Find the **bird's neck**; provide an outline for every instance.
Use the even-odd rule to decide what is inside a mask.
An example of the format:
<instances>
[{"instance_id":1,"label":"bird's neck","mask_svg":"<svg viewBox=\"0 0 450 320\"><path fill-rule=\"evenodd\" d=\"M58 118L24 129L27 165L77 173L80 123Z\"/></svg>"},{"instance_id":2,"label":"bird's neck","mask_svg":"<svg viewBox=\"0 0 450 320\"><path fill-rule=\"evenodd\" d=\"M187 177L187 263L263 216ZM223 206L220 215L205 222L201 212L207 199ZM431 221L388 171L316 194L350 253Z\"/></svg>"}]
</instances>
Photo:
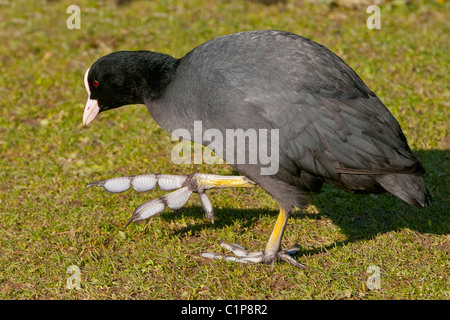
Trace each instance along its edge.
<instances>
[{"instance_id":1,"label":"bird's neck","mask_svg":"<svg viewBox=\"0 0 450 320\"><path fill-rule=\"evenodd\" d=\"M144 101L153 101L158 99L163 94L166 87L172 80L178 66L179 60L169 55L161 53L149 51L135 51L131 60L128 72L131 72L132 76L131 78L142 83L137 83L133 86L136 90L135 94L138 99L135 103L144 103Z\"/></svg>"}]
</instances>

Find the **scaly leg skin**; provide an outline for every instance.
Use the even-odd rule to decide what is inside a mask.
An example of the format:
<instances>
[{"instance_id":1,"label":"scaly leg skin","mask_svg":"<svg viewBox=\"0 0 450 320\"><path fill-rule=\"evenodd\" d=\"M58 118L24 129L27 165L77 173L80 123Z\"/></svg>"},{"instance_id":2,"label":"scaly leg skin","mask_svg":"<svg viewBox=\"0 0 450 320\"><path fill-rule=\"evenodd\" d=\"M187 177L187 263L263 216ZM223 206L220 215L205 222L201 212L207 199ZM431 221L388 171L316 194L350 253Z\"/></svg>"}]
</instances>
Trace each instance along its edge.
<instances>
[{"instance_id":1,"label":"scaly leg skin","mask_svg":"<svg viewBox=\"0 0 450 320\"><path fill-rule=\"evenodd\" d=\"M213 188L238 187L255 187L256 185L253 181L243 176L225 176L197 173L188 175L183 176L160 174L153 174L114 178L90 183L86 187L96 186L102 187L107 191L111 193L120 193L128 190L131 186L136 190L140 192L145 192L153 189L158 184L161 190L167 191L177 189L177 190L154 200L149 201L136 208L131 217L127 222L126 226L132 222L149 218L162 212L166 206L174 210L180 209L194 192L198 193L201 204L205 212L205 216L214 224L214 212L211 202L204 191ZM289 217L289 212L281 208L275 227L263 252L251 252L236 244L229 244L222 242L222 246L233 253L236 257L223 255L212 252L205 252L200 255L206 258L221 259L245 263L270 263L275 260L281 260L301 269L307 268L290 256L294 254L299 250L295 247L287 250L280 250L282 237Z\"/></svg>"},{"instance_id":2,"label":"scaly leg skin","mask_svg":"<svg viewBox=\"0 0 450 320\"><path fill-rule=\"evenodd\" d=\"M300 269L306 269L306 266L300 263L290 256L296 254L299 250L297 245L289 249L281 250L281 241L289 216L289 210L281 209L275 226L264 251L251 252L239 245L235 244L229 244L222 242L219 244L223 247L234 254L236 256L229 256L220 254L213 252L206 252L201 254L202 257L216 259L222 259L230 261L234 261L244 263L260 263L262 262L267 264L277 260L281 260L294 266Z\"/></svg>"},{"instance_id":3,"label":"scaly leg skin","mask_svg":"<svg viewBox=\"0 0 450 320\"><path fill-rule=\"evenodd\" d=\"M184 176L161 174L151 174L114 178L90 183L86 187L96 186L102 187L107 191L111 193L120 193L128 190L131 186L136 190L140 192L145 192L153 189L158 184L161 190L167 191L177 189L177 190L154 200L149 201L136 208L131 218L127 221L126 226L132 222L149 218L162 212L166 206L174 210L180 209L194 192L198 194L207 219L214 223L214 213L212 205L204 190L215 188L236 187L255 187L256 185L253 181L243 176L225 176L197 173L188 175Z\"/></svg>"}]
</instances>

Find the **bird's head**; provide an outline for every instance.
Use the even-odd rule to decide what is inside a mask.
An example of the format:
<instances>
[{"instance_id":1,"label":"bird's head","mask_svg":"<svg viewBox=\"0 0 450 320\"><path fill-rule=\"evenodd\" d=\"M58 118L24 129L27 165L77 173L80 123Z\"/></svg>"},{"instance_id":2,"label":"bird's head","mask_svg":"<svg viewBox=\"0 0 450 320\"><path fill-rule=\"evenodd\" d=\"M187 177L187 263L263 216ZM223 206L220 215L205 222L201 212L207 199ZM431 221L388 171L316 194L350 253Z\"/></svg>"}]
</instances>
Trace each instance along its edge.
<instances>
[{"instance_id":1,"label":"bird's head","mask_svg":"<svg viewBox=\"0 0 450 320\"><path fill-rule=\"evenodd\" d=\"M176 59L164 54L148 51L119 51L107 55L97 60L86 72L84 78L84 82L88 95L88 99L84 110L83 119L83 124L86 126L92 122L99 113L126 105L133 104L141 104L148 100L153 100L157 98L171 79L176 63Z\"/></svg>"},{"instance_id":2,"label":"bird's head","mask_svg":"<svg viewBox=\"0 0 450 320\"><path fill-rule=\"evenodd\" d=\"M84 110L83 119L83 124L86 126L94 120L97 115L101 112L120 107L127 104L137 103L141 102L136 96L136 81L130 81L129 73L126 69L126 58L129 58L129 55L123 52L117 52L103 57L96 61L86 72L84 78L84 82L88 95L88 99Z\"/></svg>"}]
</instances>

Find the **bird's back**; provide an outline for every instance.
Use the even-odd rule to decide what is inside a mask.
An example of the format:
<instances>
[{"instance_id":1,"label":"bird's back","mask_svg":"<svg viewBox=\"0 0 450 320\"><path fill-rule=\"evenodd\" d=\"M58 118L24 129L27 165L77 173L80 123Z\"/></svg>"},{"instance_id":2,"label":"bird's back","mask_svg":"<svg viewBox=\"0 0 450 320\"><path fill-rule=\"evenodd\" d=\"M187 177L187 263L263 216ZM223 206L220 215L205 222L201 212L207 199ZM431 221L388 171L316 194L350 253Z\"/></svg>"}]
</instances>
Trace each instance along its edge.
<instances>
[{"instance_id":1,"label":"bird's back","mask_svg":"<svg viewBox=\"0 0 450 320\"><path fill-rule=\"evenodd\" d=\"M324 46L297 35L278 31L252 31L223 36L207 42L194 49L181 59L177 72L180 76L168 87L164 105L174 113L174 119L182 119L186 123L202 120L203 130L210 128L224 129L279 129L280 147L280 171L273 177L260 177L256 165L234 166L264 188L276 180L299 187L305 187L304 179L299 179L302 173L310 178L312 184L317 184L318 180L328 182L350 191L376 191L381 188L375 179L364 180L364 176L391 174L419 174L424 172L423 167L411 152L400 126L385 106L348 65ZM365 181L359 186L359 180Z\"/></svg>"}]
</instances>

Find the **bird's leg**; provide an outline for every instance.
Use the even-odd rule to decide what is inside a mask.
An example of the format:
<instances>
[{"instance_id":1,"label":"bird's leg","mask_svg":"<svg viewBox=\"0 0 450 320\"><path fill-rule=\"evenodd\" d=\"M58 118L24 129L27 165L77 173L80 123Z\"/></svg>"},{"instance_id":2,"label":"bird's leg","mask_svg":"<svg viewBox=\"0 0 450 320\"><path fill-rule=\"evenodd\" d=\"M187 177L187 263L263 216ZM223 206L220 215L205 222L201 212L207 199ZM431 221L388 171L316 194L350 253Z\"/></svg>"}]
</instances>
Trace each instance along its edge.
<instances>
[{"instance_id":1,"label":"bird's leg","mask_svg":"<svg viewBox=\"0 0 450 320\"><path fill-rule=\"evenodd\" d=\"M136 191L143 192L151 190L158 184L162 191L176 190L156 199L147 202L136 208L131 218L127 221L127 225L132 222L149 218L162 212L166 206L174 210L181 209L193 193L198 193L201 204L205 212L206 218L214 222L214 213L212 205L204 190L215 188L236 187L254 187L255 183L249 179L243 176L225 176L197 173L183 176L160 174L153 174L132 176L115 178L93 182L87 185L87 187L93 186L102 187L107 191L113 193L118 193L126 191L132 186ZM211 252L206 252L201 254L203 257L228 260L246 263L270 263L275 260L279 259L299 268L303 269L307 268L290 256L298 252L298 247L281 250L281 240L286 227L290 212L284 209L281 209L274 228L264 251L254 252L248 251L241 246L234 244L220 243L224 248L231 252L236 256L229 256Z\"/></svg>"},{"instance_id":2,"label":"bird's leg","mask_svg":"<svg viewBox=\"0 0 450 320\"><path fill-rule=\"evenodd\" d=\"M162 212L166 206L174 210L180 209L187 201L192 193L198 193L201 204L205 212L206 218L214 222L214 213L212 205L204 190L215 188L236 187L254 187L255 183L249 179L243 176L226 176L196 173L184 176L161 174L152 174L132 176L115 178L93 182L87 185L87 187L93 186L102 187L107 191L113 193L119 193L128 190L131 186L136 190L140 192L148 191L154 188L157 183L161 189L165 191L177 189L177 190L154 200L149 201L139 206L128 221L127 225L132 222L149 218Z\"/></svg>"},{"instance_id":3,"label":"bird's leg","mask_svg":"<svg viewBox=\"0 0 450 320\"><path fill-rule=\"evenodd\" d=\"M203 257L217 259L221 259L245 263L260 263L262 262L267 264L279 259L301 269L306 269L306 266L300 263L290 256L298 252L298 247L294 247L286 250L281 250L281 240L286 227L290 212L284 209L281 209L277 219L277 221L264 251L252 252L248 251L244 248L236 244L228 244L221 241L221 246L234 254L235 256L222 255L214 252L206 252L201 254Z\"/></svg>"}]
</instances>

